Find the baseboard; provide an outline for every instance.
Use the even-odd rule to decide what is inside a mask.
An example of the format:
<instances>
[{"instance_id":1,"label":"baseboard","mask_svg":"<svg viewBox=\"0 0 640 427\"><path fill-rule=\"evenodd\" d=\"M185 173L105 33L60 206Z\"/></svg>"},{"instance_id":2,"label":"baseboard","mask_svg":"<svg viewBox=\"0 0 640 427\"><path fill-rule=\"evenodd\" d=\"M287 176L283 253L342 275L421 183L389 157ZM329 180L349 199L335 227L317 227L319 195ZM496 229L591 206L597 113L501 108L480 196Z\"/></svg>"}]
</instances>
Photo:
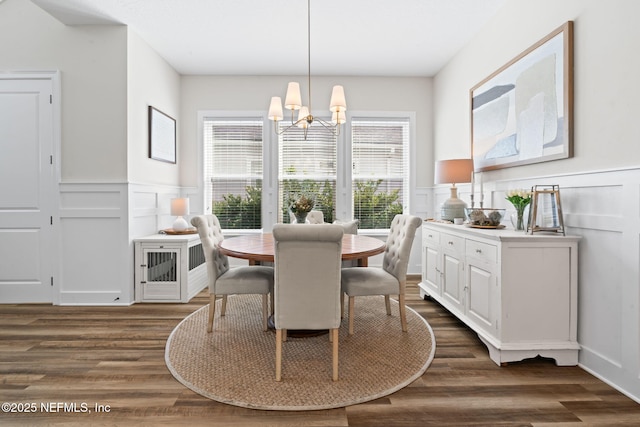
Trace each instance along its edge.
<instances>
[{"instance_id":1,"label":"baseboard","mask_svg":"<svg viewBox=\"0 0 640 427\"><path fill-rule=\"evenodd\" d=\"M129 306L134 302L124 301L120 292L111 292L107 291L97 292L60 292L60 300L59 305L74 306Z\"/></svg>"}]
</instances>

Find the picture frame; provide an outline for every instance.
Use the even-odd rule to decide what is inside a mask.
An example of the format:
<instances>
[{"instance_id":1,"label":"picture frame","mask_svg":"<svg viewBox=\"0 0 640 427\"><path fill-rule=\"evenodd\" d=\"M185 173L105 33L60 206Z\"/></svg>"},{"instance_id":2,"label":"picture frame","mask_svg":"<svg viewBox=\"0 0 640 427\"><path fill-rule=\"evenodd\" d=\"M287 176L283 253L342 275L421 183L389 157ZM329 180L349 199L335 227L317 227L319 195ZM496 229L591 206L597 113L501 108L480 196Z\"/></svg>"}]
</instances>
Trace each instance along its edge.
<instances>
[{"instance_id":1,"label":"picture frame","mask_svg":"<svg viewBox=\"0 0 640 427\"><path fill-rule=\"evenodd\" d=\"M573 157L573 21L568 21L472 88L470 94L471 140L475 171L485 171Z\"/></svg>"},{"instance_id":2,"label":"picture frame","mask_svg":"<svg viewBox=\"0 0 640 427\"><path fill-rule=\"evenodd\" d=\"M152 159L170 163L176 163L176 120L163 112L149 105L148 110L148 123L149 145L149 157Z\"/></svg>"}]
</instances>

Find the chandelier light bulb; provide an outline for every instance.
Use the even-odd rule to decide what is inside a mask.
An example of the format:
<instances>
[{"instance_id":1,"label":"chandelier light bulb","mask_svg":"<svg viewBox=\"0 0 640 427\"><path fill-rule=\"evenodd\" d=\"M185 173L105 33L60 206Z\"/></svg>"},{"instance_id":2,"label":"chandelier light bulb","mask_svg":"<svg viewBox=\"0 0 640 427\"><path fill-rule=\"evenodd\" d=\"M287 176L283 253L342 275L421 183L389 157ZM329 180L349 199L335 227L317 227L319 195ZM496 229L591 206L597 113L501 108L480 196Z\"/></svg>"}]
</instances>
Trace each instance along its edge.
<instances>
[{"instance_id":1,"label":"chandelier light bulb","mask_svg":"<svg viewBox=\"0 0 640 427\"><path fill-rule=\"evenodd\" d=\"M302 106L299 111L297 122L298 124L297 126L304 129L308 127L309 123L308 122L309 111L307 106Z\"/></svg>"}]
</instances>

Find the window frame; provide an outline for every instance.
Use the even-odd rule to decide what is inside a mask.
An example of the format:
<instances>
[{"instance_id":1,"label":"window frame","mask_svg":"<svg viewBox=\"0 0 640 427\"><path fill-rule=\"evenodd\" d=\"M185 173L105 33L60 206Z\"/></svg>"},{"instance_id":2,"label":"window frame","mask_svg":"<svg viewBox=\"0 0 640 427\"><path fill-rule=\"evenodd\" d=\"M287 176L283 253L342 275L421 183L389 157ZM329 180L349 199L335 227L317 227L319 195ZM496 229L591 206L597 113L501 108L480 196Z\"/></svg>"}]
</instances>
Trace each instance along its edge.
<instances>
[{"instance_id":1,"label":"window frame","mask_svg":"<svg viewBox=\"0 0 640 427\"><path fill-rule=\"evenodd\" d=\"M278 154L275 165L276 178L275 187L278 190L276 203L277 207L277 217L279 220L283 206L280 204L282 195L279 186L282 177L280 174L280 161L283 160L279 157L281 150L280 143L284 136L280 134L278 135L274 135L276 144L276 151ZM312 127L320 130L321 134L320 138L326 138L327 140L328 145L335 143L335 158L331 160L335 161L335 176L332 176L329 180L333 180L337 187L338 167L338 148L340 143L339 140L340 136L336 135L332 138L327 138L328 132L322 129L321 125L317 124ZM313 140L314 138L310 129L308 140L298 140L302 144L313 144ZM311 176L312 180L319 182L326 178L321 172L316 175ZM287 121L278 123L281 129L290 125ZM300 174L296 180L305 180L305 174ZM329 119L323 117L319 117L323 120L328 121ZM288 218L283 218L284 223L288 222ZM335 204L334 211L337 205L337 201L333 200ZM312 178L322 178L320 181ZM329 143L328 139L335 139ZM302 133L301 129L298 133Z\"/></svg>"},{"instance_id":2,"label":"window frame","mask_svg":"<svg viewBox=\"0 0 640 427\"><path fill-rule=\"evenodd\" d=\"M198 186L199 196L202 201L204 214L211 214L211 206L207 206L205 202L204 185L205 160L203 155L204 151L204 119L217 118L223 119L244 118L256 119L261 117L263 122L263 164L262 199L262 228L254 230L228 230L228 235L236 235L266 232L270 232L278 217L278 151L279 137L275 131L276 123L268 119L265 111L245 111L203 110L198 112L198 155L201 159L198 163ZM337 159L336 194L335 219L346 220L351 219L353 208L353 201L351 195L352 188L351 123L352 119L386 120L397 119L408 120L409 124L408 183L408 196L403 199L403 213L410 213L416 197L416 161L415 157L416 147L416 113L411 111L347 111L347 119L336 138L338 146L336 152ZM364 229L358 232L364 235L388 235L388 229Z\"/></svg>"},{"instance_id":3,"label":"window frame","mask_svg":"<svg viewBox=\"0 0 640 427\"><path fill-rule=\"evenodd\" d=\"M262 137L263 145L262 150L263 174L261 215L262 219L262 227L258 229L234 229L224 230L225 234L236 235L258 233L265 231L264 224L271 223L265 216L268 212L267 206L270 188L270 184L264 179L272 173L271 169L272 167L268 153L269 137L268 131L272 130L265 111L239 111L217 110L203 110L198 112L198 154L199 158L198 167L198 192L203 208L203 213L207 215L212 214L212 208L211 203L207 203L208 198L205 191L206 187L205 179L206 161L204 154L205 135L204 126L206 120L232 120L236 119L261 120L263 124L262 131Z\"/></svg>"},{"instance_id":4,"label":"window frame","mask_svg":"<svg viewBox=\"0 0 640 427\"><path fill-rule=\"evenodd\" d=\"M350 220L353 212L353 199L351 196L353 179L352 170L352 120L369 120L374 121L378 120L382 121L395 119L408 121L409 130L408 165L409 172L407 177L408 181L407 186L408 192L407 196L403 198L403 213L410 213L415 199L416 165L415 154L416 150L415 143L415 112L407 111L355 111L351 112L347 111L347 119L344 130L343 153L343 165L340 158L338 160L339 173L342 166L344 181L341 186L341 194L342 200L336 204L341 206L341 214ZM370 235L387 235L389 228L385 229L359 229L359 234Z\"/></svg>"}]
</instances>

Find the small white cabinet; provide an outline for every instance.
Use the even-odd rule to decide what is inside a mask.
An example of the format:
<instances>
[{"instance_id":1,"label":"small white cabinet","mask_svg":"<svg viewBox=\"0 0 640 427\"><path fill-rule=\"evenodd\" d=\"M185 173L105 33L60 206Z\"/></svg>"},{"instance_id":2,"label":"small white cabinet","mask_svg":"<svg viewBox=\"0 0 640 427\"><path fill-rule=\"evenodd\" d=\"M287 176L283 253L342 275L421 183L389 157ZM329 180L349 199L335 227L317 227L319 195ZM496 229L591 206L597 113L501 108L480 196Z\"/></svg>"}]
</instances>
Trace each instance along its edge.
<instances>
[{"instance_id":1,"label":"small white cabinet","mask_svg":"<svg viewBox=\"0 0 640 427\"><path fill-rule=\"evenodd\" d=\"M172 235L157 234L141 238L134 239L135 285L136 302L187 302L208 285L207 272L201 241L198 234Z\"/></svg>"},{"instance_id":2,"label":"small white cabinet","mask_svg":"<svg viewBox=\"0 0 640 427\"><path fill-rule=\"evenodd\" d=\"M537 233L533 235L506 229L496 230L478 229L433 222L423 224L422 259L422 280L419 285L421 297L430 296L475 331L488 348L491 359L498 364L521 360L539 355L555 359L557 365L577 365L579 346L577 341L577 266L579 237Z\"/></svg>"}]
</instances>

